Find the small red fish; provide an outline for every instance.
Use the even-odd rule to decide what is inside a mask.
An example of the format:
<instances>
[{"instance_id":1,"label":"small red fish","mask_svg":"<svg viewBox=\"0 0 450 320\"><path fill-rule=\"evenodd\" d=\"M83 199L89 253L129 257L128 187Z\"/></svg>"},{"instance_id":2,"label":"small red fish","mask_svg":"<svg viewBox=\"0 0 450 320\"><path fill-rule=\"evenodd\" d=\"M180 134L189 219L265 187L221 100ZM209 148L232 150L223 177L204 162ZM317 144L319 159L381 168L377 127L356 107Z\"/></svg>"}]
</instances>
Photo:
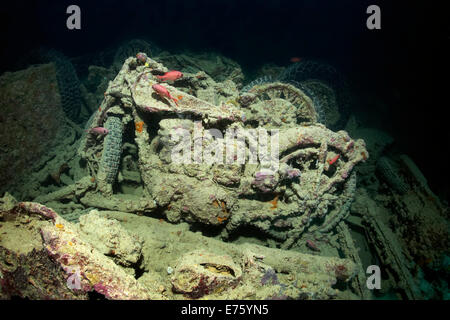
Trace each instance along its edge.
<instances>
[{"instance_id":1,"label":"small red fish","mask_svg":"<svg viewBox=\"0 0 450 320\"><path fill-rule=\"evenodd\" d=\"M87 130L85 131L91 134L100 135L107 135L109 132L109 130L105 128L101 127L96 127L94 128L89 129L91 130Z\"/></svg>"},{"instance_id":2,"label":"small red fish","mask_svg":"<svg viewBox=\"0 0 450 320\"><path fill-rule=\"evenodd\" d=\"M155 91L159 96L171 99L174 101L177 106L178 106L177 99L173 98L170 94L168 90L163 86L159 84L154 84L153 86L152 84L152 89L155 90Z\"/></svg>"},{"instance_id":3,"label":"small red fish","mask_svg":"<svg viewBox=\"0 0 450 320\"><path fill-rule=\"evenodd\" d=\"M307 241L306 239L306 245L311 249L314 251L320 251L320 250L317 246L313 241L308 239Z\"/></svg>"},{"instance_id":4,"label":"small red fish","mask_svg":"<svg viewBox=\"0 0 450 320\"><path fill-rule=\"evenodd\" d=\"M291 59L290 57L290 62L295 63L297 63L301 61L303 59L300 57L292 57Z\"/></svg>"},{"instance_id":5,"label":"small red fish","mask_svg":"<svg viewBox=\"0 0 450 320\"><path fill-rule=\"evenodd\" d=\"M339 154L337 155L331 159L328 160L329 165L330 165L334 164L339 158L340 156Z\"/></svg>"},{"instance_id":6,"label":"small red fish","mask_svg":"<svg viewBox=\"0 0 450 320\"><path fill-rule=\"evenodd\" d=\"M166 73L162 76L156 76L159 80L164 81L174 81L182 77L183 77L183 73L182 73L179 71L177 71L173 70Z\"/></svg>"}]
</instances>

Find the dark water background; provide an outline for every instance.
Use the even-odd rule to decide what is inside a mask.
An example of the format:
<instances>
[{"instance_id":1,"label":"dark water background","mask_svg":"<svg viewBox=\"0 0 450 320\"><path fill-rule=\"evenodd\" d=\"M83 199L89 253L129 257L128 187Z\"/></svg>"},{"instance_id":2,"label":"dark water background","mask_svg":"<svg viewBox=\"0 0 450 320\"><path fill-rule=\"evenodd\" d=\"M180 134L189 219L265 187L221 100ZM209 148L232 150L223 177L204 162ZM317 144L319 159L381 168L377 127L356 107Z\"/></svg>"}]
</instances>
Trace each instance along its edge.
<instances>
[{"instance_id":1,"label":"dark water background","mask_svg":"<svg viewBox=\"0 0 450 320\"><path fill-rule=\"evenodd\" d=\"M449 43L450 36L444 2L432 1L302 0L292 1L270 0L251 1L243 0L146 0L105 0L75 1L26 0L2 3L0 10L0 29L1 35L0 72L11 70L17 61L34 49L43 46L54 48L71 57L94 53L119 45L123 40L142 37L151 39L163 49L173 52L187 49L198 52L216 51L238 62L249 76L263 64L270 62L287 66L291 57L322 59L335 66L348 76L353 88L363 96L355 111L371 126L378 127L393 135L403 152L410 155L427 177L432 189L448 199L450 192L448 186L450 159L447 155L449 131L446 113L448 106ZM66 7L71 4L80 5L82 13L82 29L75 31L66 30ZM380 5L382 15L382 30L369 31L366 27L366 8L372 4ZM383 100L385 104L375 106L370 99L374 95Z\"/></svg>"}]
</instances>

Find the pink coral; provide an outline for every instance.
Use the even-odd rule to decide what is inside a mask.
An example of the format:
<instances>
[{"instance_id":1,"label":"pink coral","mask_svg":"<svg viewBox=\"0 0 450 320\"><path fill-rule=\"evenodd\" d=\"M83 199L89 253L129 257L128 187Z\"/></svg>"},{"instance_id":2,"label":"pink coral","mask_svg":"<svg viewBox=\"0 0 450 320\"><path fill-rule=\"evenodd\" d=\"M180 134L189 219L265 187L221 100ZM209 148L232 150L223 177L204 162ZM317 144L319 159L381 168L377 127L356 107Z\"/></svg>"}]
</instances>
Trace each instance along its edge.
<instances>
[{"instance_id":1,"label":"pink coral","mask_svg":"<svg viewBox=\"0 0 450 320\"><path fill-rule=\"evenodd\" d=\"M74 270L71 270L68 268L67 267L65 271L68 272L69 276L67 279L67 285L70 289L75 290L81 290L81 275L79 267Z\"/></svg>"}]
</instances>

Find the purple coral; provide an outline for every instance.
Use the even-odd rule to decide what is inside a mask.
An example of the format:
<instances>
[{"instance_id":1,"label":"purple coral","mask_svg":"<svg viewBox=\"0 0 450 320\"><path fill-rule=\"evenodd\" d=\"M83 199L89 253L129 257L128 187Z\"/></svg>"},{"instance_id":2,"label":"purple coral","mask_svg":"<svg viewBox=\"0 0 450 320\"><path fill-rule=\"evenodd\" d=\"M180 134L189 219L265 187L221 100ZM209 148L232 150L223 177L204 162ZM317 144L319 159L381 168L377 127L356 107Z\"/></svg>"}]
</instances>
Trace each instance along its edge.
<instances>
[{"instance_id":1,"label":"purple coral","mask_svg":"<svg viewBox=\"0 0 450 320\"><path fill-rule=\"evenodd\" d=\"M152 113L157 112L161 111L160 110L156 108L148 106L147 107L146 105L145 110Z\"/></svg>"},{"instance_id":2,"label":"purple coral","mask_svg":"<svg viewBox=\"0 0 450 320\"><path fill-rule=\"evenodd\" d=\"M81 290L81 276L79 268L78 268L74 270L70 270L70 268L66 268L66 271L69 275L66 282L68 287L73 290Z\"/></svg>"},{"instance_id":3,"label":"purple coral","mask_svg":"<svg viewBox=\"0 0 450 320\"><path fill-rule=\"evenodd\" d=\"M141 53L141 52L136 55L137 60L143 63L145 63L146 62L148 57L147 56L145 53Z\"/></svg>"},{"instance_id":4,"label":"purple coral","mask_svg":"<svg viewBox=\"0 0 450 320\"><path fill-rule=\"evenodd\" d=\"M56 212L49 208L45 206L38 203L32 202L20 202L18 206L25 211L34 213L50 219L54 221L57 215Z\"/></svg>"},{"instance_id":5,"label":"purple coral","mask_svg":"<svg viewBox=\"0 0 450 320\"><path fill-rule=\"evenodd\" d=\"M291 168L286 171L286 175L288 179L292 179L296 178L300 176L300 170L295 168Z\"/></svg>"},{"instance_id":6,"label":"purple coral","mask_svg":"<svg viewBox=\"0 0 450 320\"><path fill-rule=\"evenodd\" d=\"M255 173L255 180L265 180L266 178L273 177L273 172L266 170L261 170Z\"/></svg>"},{"instance_id":7,"label":"purple coral","mask_svg":"<svg viewBox=\"0 0 450 320\"><path fill-rule=\"evenodd\" d=\"M300 169L294 168L292 166L285 163L283 163L280 167L279 171L280 175L283 179L292 180L296 179L296 178L300 177L301 173Z\"/></svg>"},{"instance_id":8,"label":"purple coral","mask_svg":"<svg viewBox=\"0 0 450 320\"><path fill-rule=\"evenodd\" d=\"M99 293L104 295L105 297L110 298L110 296L108 290L108 286L105 285L101 282L98 283L94 285L94 290Z\"/></svg>"},{"instance_id":9,"label":"purple coral","mask_svg":"<svg viewBox=\"0 0 450 320\"><path fill-rule=\"evenodd\" d=\"M273 172L269 170L261 170L255 173L255 178L252 182L252 185L259 189L261 191L265 193L269 192L274 189L277 183L277 180L276 180Z\"/></svg>"},{"instance_id":10,"label":"purple coral","mask_svg":"<svg viewBox=\"0 0 450 320\"><path fill-rule=\"evenodd\" d=\"M263 285L270 284L274 285L279 284L279 282L275 271L271 268L270 268L266 270L261 280L261 284Z\"/></svg>"}]
</instances>

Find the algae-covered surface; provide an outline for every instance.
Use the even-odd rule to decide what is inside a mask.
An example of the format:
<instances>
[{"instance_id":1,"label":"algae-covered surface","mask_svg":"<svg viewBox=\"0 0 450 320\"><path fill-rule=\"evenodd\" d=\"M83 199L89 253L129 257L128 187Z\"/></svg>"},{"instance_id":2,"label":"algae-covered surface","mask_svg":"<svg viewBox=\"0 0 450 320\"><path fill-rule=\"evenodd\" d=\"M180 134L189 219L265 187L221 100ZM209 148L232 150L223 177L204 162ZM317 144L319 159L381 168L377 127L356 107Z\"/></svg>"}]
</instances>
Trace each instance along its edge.
<instances>
[{"instance_id":1,"label":"algae-covered surface","mask_svg":"<svg viewBox=\"0 0 450 320\"><path fill-rule=\"evenodd\" d=\"M161 290L164 295L172 299L180 299L197 295L206 299L246 299L289 298L293 299L303 297L314 298L335 297L339 291L331 288L330 284L337 281L333 273L329 274L322 267L328 263L332 269L334 264L343 263L349 270L345 277L351 275L355 266L349 261L337 259L322 259L317 256L272 249L253 244L236 244L225 243L221 240L203 236L200 232L191 232L187 224L173 225L161 220L152 218L135 216L131 218L125 213L104 211L102 215L122 221L122 226L128 231L141 235L144 241L143 250L143 263L144 275L138 281L145 285L152 285ZM178 273L186 272L184 268L194 268L186 281L193 281L197 276L196 272L211 277L222 275L230 277L229 282L225 281L224 286L217 285L204 292L186 286ZM171 289L175 282L180 293L174 293ZM195 266L199 266L200 270L196 270ZM267 276L272 272L271 278ZM230 286L236 287L230 290Z\"/></svg>"},{"instance_id":2,"label":"algae-covered surface","mask_svg":"<svg viewBox=\"0 0 450 320\"><path fill-rule=\"evenodd\" d=\"M77 298L85 298L84 292L96 291L112 299L305 299L343 298L353 295L332 288L338 281L344 283L354 276L356 265L348 259L330 258L275 249L253 244L231 244L189 230L189 224L173 225L159 219L113 211L92 211L83 217L79 224L70 224L51 210L34 203L21 203L5 213L1 224L2 238L2 258L8 257L10 252L27 257L36 252L46 251L62 268L61 272L67 274L66 286L73 290ZM25 272L31 279L36 273L33 266L19 266L16 255L2 269L3 275L6 279L20 268L28 267ZM30 298L41 298L35 290L25 290L16 278L16 285L21 294ZM47 291L57 290L54 283L46 283ZM43 216L41 212L52 212L52 216ZM102 228L96 233L91 232L96 228ZM61 278L57 269L51 268Z\"/></svg>"},{"instance_id":3,"label":"algae-covered surface","mask_svg":"<svg viewBox=\"0 0 450 320\"><path fill-rule=\"evenodd\" d=\"M13 139L2 146L10 151L0 164L3 169L12 157L17 176L5 174L0 201L0 297L39 299L200 299L371 299L389 297L399 299L446 298L447 292L449 231L447 206L431 190L424 175L408 155L389 149L395 139L379 129L364 127L356 116L348 114L350 89L331 65L306 60L286 68L270 64L261 69L261 77L244 85L245 77L238 62L217 54L170 53L166 51L143 52L153 46L137 39L118 48L112 65L89 66L89 73L80 86L84 108L81 113L91 114L90 119L73 121L64 116L57 91L65 88L56 86L56 71L51 63L2 76L2 102L23 100L22 107L33 103L16 89L24 86L43 105L39 114L31 109L29 116L46 118L53 114L46 127L30 127L29 139L14 151ZM381 287L374 290L367 285L369 265L382 269ZM173 153L181 138L190 143L182 151L190 156L183 162L174 162ZM231 141L231 155L219 148L230 135L245 132L245 139ZM2 130L20 132L14 139L23 139L28 135L15 122ZM0 119L22 116L23 110L7 108ZM164 80L172 69L182 71L173 79ZM255 145L271 153L262 155L255 152ZM270 132L271 139L261 139L261 132ZM46 105L42 100L41 93L48 96ZM250 161L256 153L258 161Z\"/></svg>"}]
</instances>

